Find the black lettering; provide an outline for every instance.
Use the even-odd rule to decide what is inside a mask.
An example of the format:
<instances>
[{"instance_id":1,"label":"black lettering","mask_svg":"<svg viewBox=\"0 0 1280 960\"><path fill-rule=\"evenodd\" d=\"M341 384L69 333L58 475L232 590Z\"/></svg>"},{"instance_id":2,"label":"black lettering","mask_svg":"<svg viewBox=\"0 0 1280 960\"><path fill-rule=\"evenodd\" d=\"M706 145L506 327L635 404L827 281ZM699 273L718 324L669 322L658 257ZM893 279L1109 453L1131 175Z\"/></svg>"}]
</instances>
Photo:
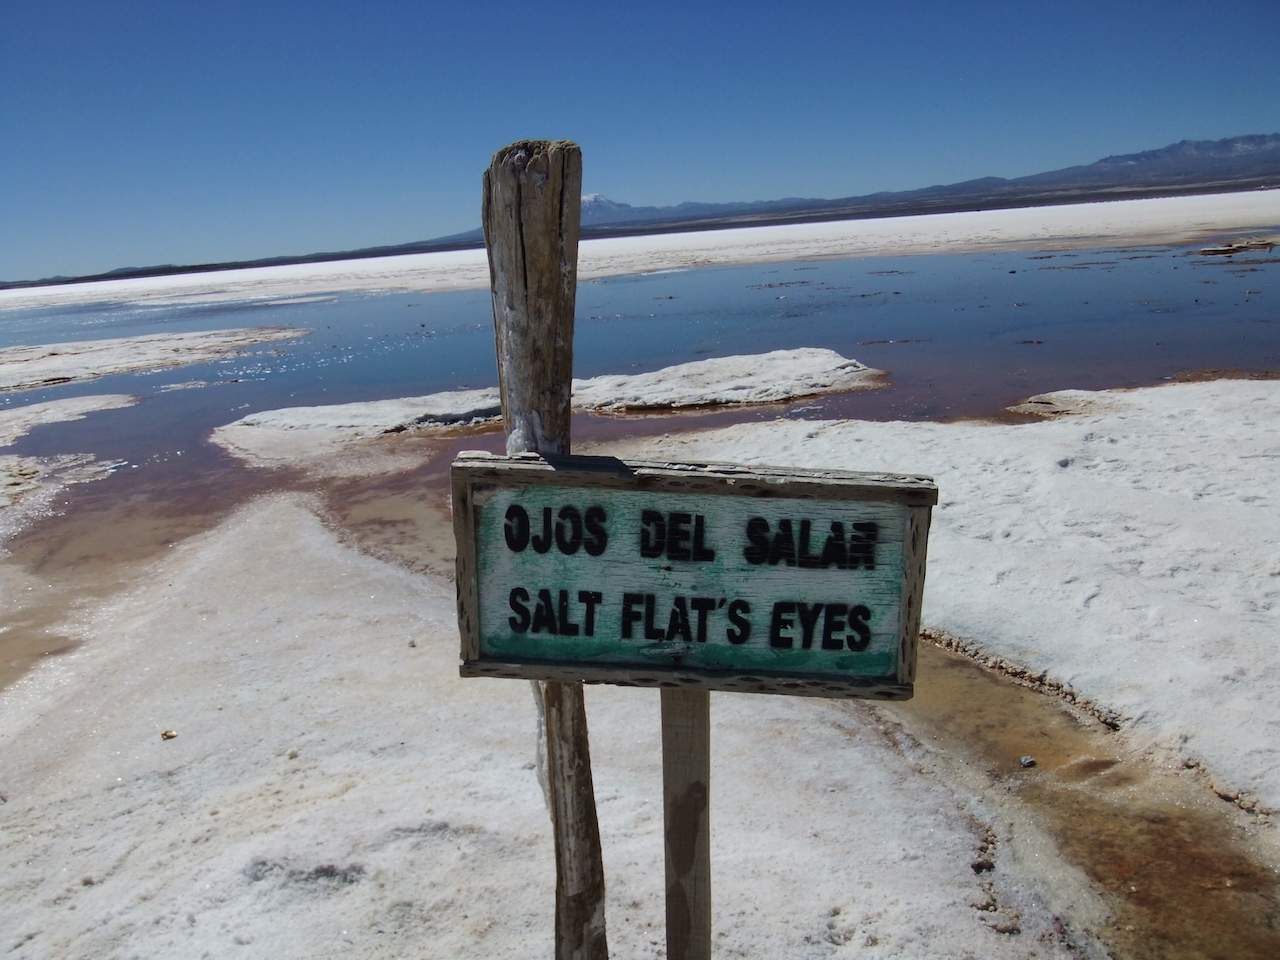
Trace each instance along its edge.
<instances>
[{"instance_id":1,"label":"black lettering","mask_svg":"<svg viewBox=\"0 0 1280 960\"><path fill-rule=\"evenodd\" d=\"M517 504L512 504L507 509L505 515L504 534L507 545L514 552L522 552L528 544L530 528L528 515L524 508Z\"/></svg>"},{"instance_id":2,"label":"black lettering","mask_svg":"<svg viewBox=\"0 0 1280 960\"><path fill-rule=\"evenodd\" d=\"M750 613L750 605L748 601L741 599L735 599L729 605L727 611L728 620L734 625L726 631L726 638L730 643L737 644L745 643L749 639L751 632L751 626L745 615Z\"/></svg>"},{"instance_id":3,"label":"black lettering","mask_svg":"<svg viewBox=\"0 0 1280 960\"><path fill-rule=\"evenodd\" d=\"M555 536L557 545L563 554L570 555L575 554L582 544L583 534L583 525L582 518L577 508L569 504L560 509L555 527Z\"/></svg>"},{"instance_id":4,"label":"black lettering","mask_svg":"<svg viewBox=\"0 0 1280 960\"><path fill-rule=\"evenodd\" d=\"M820 567L820 556L810 552L811 523L810 519L801 519L799 537L797 547L797 559L799 568L813 569Z\"/></svg>"},{"instance_id":5,"label":"black lettering","mask_svg":"<svg viewBox=\"0 0 1280 960\"><path fill-rule=\"evenodd\" d=\"M560 635L574 636L579 633L579 625L569 621L569 590L560 590L558 597L558 631Z\"/></svg>"},{"instance_id":6,"label":"black lettering","mask_svg":"<svg viewBox=\"0 0 1280 960\"><path fill-rule=\"evenodd\" d=\"M819 562L819 566L824 569L834 566L838 569L846 569L848 565L848 552L845 539L843 522L833 521L830 525L830 532L824 545Z\"/></svg>"},{"instance_id":7,"label":"black lettering","mask_svg":"<svg viewBox=\"0 0 1280 960\"><path fill-rule=\"evenodd\" d=\"M850 649L856 651L863 651L868 647L871 639L871 631L867 622L871 616L870 610L865 605L856 605L849 610L848 628L854 632L846 637L846 641Z\"/></svg>"},{"instance_id":8,"label":"black lettering","mask_svg":"<svg viewBox=\"0 0 1280 960\"><path fill-rule=\"evenodd\" d=\"M821 648L828 650L839 650L844 648L844 637L835 635L846 628L845 617L849 605L840 603L830 603L825 606Z\"/></svg>"},{"instance_id":9,"label":"black lettering","mask_svg":"<svg viewBox=\"0 0 1280 960\"><path fill-rule=\"evenodd\" d=\"M793 624L793 620L785 614L794 614L796 610L796 602L778 601L773 604L770 627L770 643L771 647L789 648L793 647L793 637L783 632L790 629Z\"/></svg>"},{"instance_id":10,"label":"black lettering","mask_svg":"<svg viewBox=\"0 0 1280 960\"><path fill-rule=\"evenodd\" d=\"M874 549L878 536L878 524L873 522L852 523L853 530L850 535L848 569L857 569L860 564L868 570L875 570L875 554Z\"/></svg>"},{"instance_id":11,"label":"black lettering","mask_svg":"<svg viewBox=\"0 0 1280 960\"><path fill-rule=\"evenodd\" d=\"M544 632L552 634L558 634L558 627L550 592L547 588L538 591L538 601L533 613L532 619L531 632L535 633Z\"/></svg>"},{"instance_id":12,"label":"black lettering","mask_svg":"<svg viewBox=\"0 0 1280 960\"><path fill-rule=\"evenodd\" d=\"M604 524L607 518L606 513L603 507L596 505L586 508L585 517L586 537L583 544L585 552L591 556L599 556L603 554L607 546L608 538L607 530Z\"/></svg>"},{"instance_id":13,"label":"black lettering","mask_svg":"<svg viewBox=\"0 0 1280 960\"><path fill-rule=\"evenodd\" d=\"M666 638L664 632L656 628L654 623L656 598L654 594L644 594L644 635L646 640L662 641Z\"/></svg>"},{"instance_id":14,"label":"black lettering","mask_svg":"<svg viewBox=\"0 0 1280 960\"><path fill-rule=\"evenodd\" d=\"M641 516L640 545L640 556L648 558L661 557L665 550L666 544L666 530L665 519L661 513L651 510L643 510Z\"/></svg>"},{"instance_id":15,"label":"black lettering","mask_svg":"<svg viewBox=\"0 0 1280 960\"><path fill-rule=\"evenodd\" d=\"M770 546L768 559L769 565L775 565L784 560L787 566L795 566L796 560L796 552L791 520L787 519L779 521L777 531Z\"/></svg>"},{"instance_id":16,"label":"black lettering","mask_svg":"<svg viewBox=\"0 0 1280 960\"><path fill-rule=\"evenodd\" d=\"M530 612L525 605L529 599L529 592L520 586L511 590L509 597L509 604L515 616L509 617L509 625L512 632L522 633L526 632L530 625Z\"/></svg>"},{"instance_id":17,"label":"black lettering","mask_svg":"<svg viewBox=\"0 0 1280 960\"><path fill-rule=\"evenodd\" d=\"M624 593L622 599L621 624L621 639L632 639L633 635L632 624L641 619L642 613L634 607L643 603L643 595L636 593Z\"/></svg>"},{"instance_id":18,"label":"black lettering","mask_svg":"<svg viewBox=\"0 0 1280 960\"><path fill-rule=\"evenodd\" d=\"M710 561L715 559L715 550L707 547L705 542L706 534L706 523L703 515L695 515L694 520L692 559L696 561Z\"/></svg>"},{"instance_id":19,"label":"black lettering","mask_svg":"<svg viewBox=\"0 0 1280 960\"><path fill-rule=\"evenodd\" d=\"M540 554L545 554L553 544L552 521L552 509L548 507L543 507L542 534L531 537L531 543L535 551Z\"/></svg>"},{"instance_id":20,"label":"black lettering","mask_svg":"<svg viewBox=\"0 0 1280 960\"><path fill-rule=\"evenodd\" d=\"M602 602L602 593L595 591L578 591L577 600L586 607L582 633L587 636L594 636L595 614L595 607ZM626 628L629 630L629 623Z\"/></svg>"},{"instance_id":21,"label":"black lettering","mask_svg":"<svg viewBox=\"0 0 1280 960\"><path fill-rule=\"evenodd\" d=\"M748 563L755 565L763 564L769 555L769 541L768 537L770 528L768 521L761 517L753 517L748 520L746 528L746 536L750 544L744 548L743 554Z\"/></svg>"},{"instance_id":22,"label":"black lettering","mask_svg":"<svg viewBox=\"0 0 1280 960\"><path fill-rule=\"evenodd\" d=\"M798 612L802 634L802 648L811 649L814 631L820 613L823 607L821 603L813 604L797 603Z\"/></svg>"},{"instance_id":23,"label":"black lettering","mask_svg":"<svg viewBox=\"0 0 1280 960\"><path fill-rule=\"evenodd\" d=\"M688 513L682 512L674 512L669 515L667 523L667 557L672 560L688 561L692 559L692 555L688 545L691 538L690 525L693 517Z\"/></svg>"},{"instance_id":24,"label":"black lettering","mask_svg":"<svg viewBox=\"0 0 1280 960\"><path fill-rule=\"evenodd\" d=\"M677 637L687 643L692 642L692 636L687 605L684 597L678 596L674 598L667 629L663 639L668 643Z\"/></svg>"},{"instance_id":25,"label":"black lettering","mask_svg":"<svg viewBox=\"0 0 1280 960\"><path fill-rule=\"evenodd\" d=\"M707 614L717 606L714 598L692 597L689 604L696 613L696 642L705 643L707 639Z\"/></svg>"}]
</instances>

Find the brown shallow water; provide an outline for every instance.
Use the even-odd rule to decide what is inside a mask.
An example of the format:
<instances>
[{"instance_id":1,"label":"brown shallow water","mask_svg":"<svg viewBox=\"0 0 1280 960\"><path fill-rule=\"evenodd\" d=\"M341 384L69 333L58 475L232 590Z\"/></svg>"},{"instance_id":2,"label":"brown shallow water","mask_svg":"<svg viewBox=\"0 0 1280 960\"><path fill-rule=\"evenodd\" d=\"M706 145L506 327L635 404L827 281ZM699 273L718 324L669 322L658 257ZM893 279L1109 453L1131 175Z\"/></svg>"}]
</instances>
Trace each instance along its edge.
<instances>
[{"instance_id":1,"label":"brown shallow water","mask_svg":"<svg viewBox=\"0 0 1280 960\"><path fill-rule=\"evenodd\" d=\"M1165 769L1140 755L1116 731L1068 708L1058 699L926 642L914 701L874 707L935 759L933 766L960 790L976 793L1015 823L1030 824L1050 837L1062 857L1081 869L1110 915L1100 928L1086 931L1102 940L1115 960L1184 960L1280 958L1280 881L1258 847L1266 822L1216 798L1197 771ZM285 489L313 496L319 510L347 542L411 569L451 576L453 543L447 500L449 463L459 449L501 449L501 432L491 431L418 442L421 466L389 477L324 479L289 470L253 470L217 454L207 454L196 471L184 466L128 472L68 489L53 512L10 541L4 565L41 585L7 612L0 688L10 683L39 660L75 647L71 632L60 626L71 613L126 590L155 557L187 537L213 528L248 498ZM583 445L617 436L674 432L779 415L775 408L634 419L575 417L575 436ZM1023 755L1036 758L1034 768L1020 765Z\"/></svg>"}]
</instances>

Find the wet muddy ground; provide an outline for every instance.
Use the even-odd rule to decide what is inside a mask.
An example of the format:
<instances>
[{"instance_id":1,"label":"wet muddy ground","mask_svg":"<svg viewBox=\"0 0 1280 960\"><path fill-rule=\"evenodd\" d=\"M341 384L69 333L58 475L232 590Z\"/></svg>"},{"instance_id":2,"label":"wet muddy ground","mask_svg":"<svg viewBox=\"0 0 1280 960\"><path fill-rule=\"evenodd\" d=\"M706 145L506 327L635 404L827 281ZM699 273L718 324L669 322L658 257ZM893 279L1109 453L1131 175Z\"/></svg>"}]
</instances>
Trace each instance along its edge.
<instances>
[{"instance_id":1,"label":"wet muddy ground","mask_svg":"<svg viewBox=\"0 0 1280 960\"><path fill-rule=\"evenodd\" d=\"M1198 769L1162 766L1138 752L1125 736L1082 710L929 642L922 644L915 698L902 704L876 704L875 711L897 722L928 757L944 779L965 785L1011 821L1028 823L1047 834L1064 860L1082 870L1109 915L1097 933L1117 960L1273 960L1280 955L1280 874L1266 835L1270 817L1246 812L1215 795ZM973 864L976 873L991 869L992 862L980 859Z\"/></svg>"}]
</instances>

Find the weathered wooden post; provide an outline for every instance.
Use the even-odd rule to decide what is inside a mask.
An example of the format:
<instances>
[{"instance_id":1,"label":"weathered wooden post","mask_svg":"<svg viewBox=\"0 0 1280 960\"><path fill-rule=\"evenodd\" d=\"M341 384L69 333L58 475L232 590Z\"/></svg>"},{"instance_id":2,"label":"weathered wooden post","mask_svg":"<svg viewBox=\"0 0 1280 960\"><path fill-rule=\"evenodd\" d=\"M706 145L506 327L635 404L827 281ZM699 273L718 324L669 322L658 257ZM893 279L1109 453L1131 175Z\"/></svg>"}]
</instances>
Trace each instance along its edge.
<instances>
[{"instance_id":1,"label":"weathered wooden post","mask_svg":"<svg viewBox=\"0 0 1280 960\"><path fill-rule=\"evenodd\" d=\"M570 450L570 410L574 316L581 194L581 151L572 141L519 141L497 152L484 176L483 223L490 268L495 334L507 453L569 454ZM553 825L557 870L555 935L557 960L606 960L608 955L604 909L605 886L581 682L534 681L545 723L546 786Z\"/></svg>"},{"instance_id":2,"label":"weathered wooden post","mask_svg":"<svg viewBox=\"0 0 1280 960\"><path fill-rule=\"evenodd\" d=\"M710 759L709 740L709 691L701 689L661 689L661 714L664 802L664 836L666 883L666 939L668 960L711 960L711 920L709 814Z\"/></svg>"}]
</instances>

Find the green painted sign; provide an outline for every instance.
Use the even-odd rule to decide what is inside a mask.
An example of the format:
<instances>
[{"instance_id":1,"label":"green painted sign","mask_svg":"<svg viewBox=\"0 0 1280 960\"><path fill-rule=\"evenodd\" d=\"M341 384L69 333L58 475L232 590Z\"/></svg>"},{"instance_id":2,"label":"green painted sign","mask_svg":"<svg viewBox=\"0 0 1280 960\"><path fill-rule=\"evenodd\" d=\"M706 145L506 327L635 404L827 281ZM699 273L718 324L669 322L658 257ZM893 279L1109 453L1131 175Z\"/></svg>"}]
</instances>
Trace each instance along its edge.
<instances>
[{"instance_id":1,"label":"green painted sign","mask_svg":"<svg viewBox=\"0 0 1280 960\"><path fill-rule=\"evenodd\" d=\"M458 525L460 622L464 624L463 673L683 685L837 695L905 696L910 694L929 508L937 493L926 478L736 468L730 465L644 464L602 458L468 457L455 464L455 514Z\"/></svg>"}]
</instances>

